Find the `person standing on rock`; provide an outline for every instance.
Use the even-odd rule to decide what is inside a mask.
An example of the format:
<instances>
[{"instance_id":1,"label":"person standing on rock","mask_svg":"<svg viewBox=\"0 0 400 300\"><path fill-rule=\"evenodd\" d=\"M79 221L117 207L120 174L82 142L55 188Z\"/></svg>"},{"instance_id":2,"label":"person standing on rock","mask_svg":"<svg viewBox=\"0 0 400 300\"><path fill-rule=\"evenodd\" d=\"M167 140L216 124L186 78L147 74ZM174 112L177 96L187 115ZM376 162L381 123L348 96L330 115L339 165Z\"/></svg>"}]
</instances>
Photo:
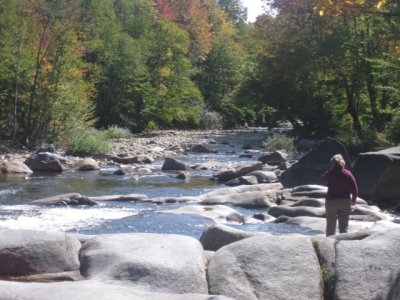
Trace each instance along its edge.
<instances>
[{"instance_id":1,"label":"person standing on rock","mask_svg":"<svg viewBox=\"0 0 400 300\"><path fill-rule=\"evenodd\" d=\"M351 205L355 205L358 194L358 189L356 181L353 175L349 170L345 169L345 161L341 154L336 154L331 159L331 168L321 176L321 183L328 185L328 190L325 203L326 213L326 236L330 236L336 234L336 227L337 219L339 222L339 229L340 233L346 233L348 227L350 211L351 211Z\"/></svg>"}]
</instances>

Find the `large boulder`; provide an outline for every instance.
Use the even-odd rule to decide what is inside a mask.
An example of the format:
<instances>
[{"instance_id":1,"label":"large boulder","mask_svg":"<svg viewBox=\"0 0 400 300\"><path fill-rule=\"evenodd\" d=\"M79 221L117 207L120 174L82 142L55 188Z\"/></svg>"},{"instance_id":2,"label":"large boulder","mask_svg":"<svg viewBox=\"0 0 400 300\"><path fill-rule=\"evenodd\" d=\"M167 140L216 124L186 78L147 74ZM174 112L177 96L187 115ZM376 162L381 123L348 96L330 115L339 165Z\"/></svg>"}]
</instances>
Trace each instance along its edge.
<instances>
[{"instance_id":1,"label":"large boulder","mask_svg":"<svg viewBox=\"0 0 400 300\"><path fill-rule=\"evenodd\" d=\"M342 154L348 168L351 168L351 161L348 153L345 147L340 142L333 138L327 138L321 142L318 146L302 157L298 162L293 165L281 175L281 182L286 187L291 187L310 184L320 184L320 177L326 170L330 168L331 163L330 162L331 157L336 154Z\"/></svg>"},{"instance_id":2,"label":"large boulder","mask_svg":"<svg viewBox=\"0 0 400 300\"><path fill-rule=\"evenodd\" d=\"M400 299L400 228L379 233L374 234L362 240L348 241L338 241L335 246L336 254L334 279L335 277L334 291L335 299Z\"/></svg>"},{"instance_id":3,"label":"large boulder","mask_svg":"<svg viewBox=\"0 0 400 300\"><path fill-rule=\"evenodd\" d=\"M225 246L246 238L257 236L261 234L266 234L261 232L250 232L237 229L223 225L219 224L213 224L215 225L208 226L203 232L200 238L200 242L205 250L216 251Z\"/></svg>"},{"instance_id":4,"label":"large boulder","mask_svg":"<svg viewBox=\"0 0 400 300\"><path fill-rule=\"evenodd\" d=\"M78 254L81 244L77 239L70 235L64 233L54 232L48 232L28 230L20 230L0 229L0 276L18 276L39 273L53 273L71 271L75 271L79 269L79 263Z\"/></svg>"},{"instance_id":5,"label":"large boulder","mask_svg":"<svg viewBox=\"0 0 400 300\"><path fill-rule=\"evenodd\" d=\"M208 293L205 271L205 260L202 246L196 239L188 237L176 235L146 234L132 233L134 234L104 235L95 237L87 241L83 246L80 253L81 267L81 274L89 278L97 280L126 281L138 287L155 291L180 294L189 293Z\"/></svg>"},{"instance_id":6,"label":"large boulder","mask_svg":"<svg viewBox=\"0 0 400 300\"><path fill-rule=\"evenodd\" d=\"M0 162L0 173L20 174L30 174L34 172L25 164L21 162L15 161L4 161Z\"/></svg>"},{"instance_id":7,"label":"large boulder","mask_svg":"<svg viewBox=\"0 0 400 300\"><path fill-rule=\"evenodd\" d=\"M275 236L265 235L249 238L233 243L218 250L208 263L209 291L214 294L220 294L243 300L270 299L280 299L319 300L323 297L321 272L317 257L309 238L298 236Z\"/></svg>"},{"instance_id":8,"label":"large boulder","mask_svg":"<svg viewBox=\"0 0 400 300\"><path fill-rule=\"evenodd\" d=\"M24 283L4 281L0 281L0 299L37 300L91 300L180 300L234 300L224 296L217 296L205 294L181 294L159 293L150 291L140 290L128 283L109 283L90 280L76 282L58 282L49 284L47 283Z\"/></svg>"},{"instance_id":9,"label":"large boulder","mask_svg":"<svg viewBox=\"0 0 400 300\"><path fill-rule=\"evenodd\" d=\"M67 162L64 158L57 154L48 152L43 152L39 153L35 153L28 157L28 159L24 162L32 171L37 172L61 172L65 169L64 164Z\"/></svg>"},{"instance_id":10,"label":"large boulder","mask_svg":"<svg viewBox=\"0 0 400 300\"><path fill-rule=\"evenodd\" d=\"M396 147L375 152L362 153L358 155L354 167L353 172L358 184L360 196L369 200L373 200L377 201L382 200L399 199L400 197L399 181L400 175L400 147Z\"/></svg>"},{"instance_id":11,"label":"large boulder","mask_svg":"<svg viewBox=\"0 0 400 300\"><path fill-rule=\"evenodd\" d=\"M161 169L165 171L174 171L181 170L185 171L190 169L189 165L186 164L173 158L167 157L164 162Z\"/></svg>"}]
</instances>

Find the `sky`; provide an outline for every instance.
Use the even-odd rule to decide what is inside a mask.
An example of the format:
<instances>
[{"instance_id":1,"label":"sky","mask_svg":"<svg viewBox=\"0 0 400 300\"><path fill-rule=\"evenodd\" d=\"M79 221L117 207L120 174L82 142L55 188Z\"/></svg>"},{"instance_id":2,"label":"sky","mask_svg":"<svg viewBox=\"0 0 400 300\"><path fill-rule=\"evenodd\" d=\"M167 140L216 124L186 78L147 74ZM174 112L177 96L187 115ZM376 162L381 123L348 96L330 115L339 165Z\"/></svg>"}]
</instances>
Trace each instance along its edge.
<instances>
[{"instance_id":1,"label":"sky","mask_svg":"<svg viewBox=\"0 0 400 300\"><path fill-rule=\"evenodd\" d=\"M257 16L263 13L263 7L262 9L263 4L262 0L242 0L243 5L248 8L248 22L253 22L255 21Z\"/></svg>"}]
</instances>

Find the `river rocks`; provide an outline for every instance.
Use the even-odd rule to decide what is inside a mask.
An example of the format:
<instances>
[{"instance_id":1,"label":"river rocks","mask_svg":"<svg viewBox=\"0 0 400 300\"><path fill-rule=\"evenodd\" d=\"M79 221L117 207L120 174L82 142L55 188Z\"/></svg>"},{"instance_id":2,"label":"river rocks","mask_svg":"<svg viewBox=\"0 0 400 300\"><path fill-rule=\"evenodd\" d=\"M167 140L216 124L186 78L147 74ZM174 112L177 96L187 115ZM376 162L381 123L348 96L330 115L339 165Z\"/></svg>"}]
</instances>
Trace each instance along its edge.
<instances>
[{"instance_id":1,"label":"river rocks","mask_svg":"<svg viewBox=\"0 0 400 300\"><path fill-rule=\"evenodd\" d=\"M271 207L268 212L271 215L275 217L284 216L292 217L305 216L317 217L324 218L325 216L325 208L308 207L302 206L304 207L298 207L278 206L274 206L276 207Z\"/></svg>"},{"instance_id":2,"label":"river rocks","mask_svg":"<svg viewBox=\"0 0 400 300\"><path fill-rule=\"evenodd\" d=\"M335 244L335 267L333 275L335 279L334 286L334 299L400 299L400 260L398 259L400 255L400 228L379 233L374 234L362 240L351 240L337 241Z\"/></svg>"},{"instance_id":3,"label":"river rocks","mask_svg":"<svg viewBox=\"0 0 400 300\"><path fill-rule=\"evenodd\" d=\"M175 178L183 180L186 180L190 178L190 173L186 171L181 171L179 172L178 172L172 175Z\"/></svg>"},{"instance_id":4,"label":"river rocks","mask_svg":"<svg viewBox=\"0 0 400 300\"><path fill-rule=\"evenodd\" d=\"M268 194L258 191L252 192L246 192L238 194L233 194L217 196L210 196L200 201L201 204L208 205L225 204L229 204L234 206L251 207L269 207L273 206L277 196L276 193L272 192Z\"/></svg>"},{"instance_id":5,"label":"river rocks","mask_svg":"<svg viewBox=\"0 0 400 300\"><path fill-rule=\"evenodd\" d=\"M75 163L74 168L80 171L91 171L100 170L100 168L97 162L93 159L89 158L85 158L80 160Z\"/></svg>"},{"instance_id":6,"label":"river rocks","mask_svg":"<svg viewBox=\"0 0 400 300\"><path fill-rule=\"evenodd\" d=\"M275 204L281 196L281 184L277 183L273 183L269 184L262 184L247 186L240 186L220 189L201 195L195 200L204 205L225 205L229 204L234 206L251 207L269 207L275 205Z\"/></svg>"},{"instance_id":7,"label":"river rocks","mask_svg":"<svg viewBox=\"0 0 400 300\"><path fill-rule=\"evenodd\" d=\"M293 165L281 175L281 182L286 187L291 187L308 184L320 184L320 177L326 170L330 168L330 160L333 155L338 154L342 154L348 168L351 168L351 161L348 153L345 147L338 141L332 138L327 138L321 142L318 146L302 157L298 162Z\"/></svg>"},{"instance_id":8,"label":"river rocks","mask_svg":"<svg viewBox=\"0 0 400 300\"><path fill-rule=\"evenodd\" d=\"M198 153L217 153L217 151L209 146L210 145L200 144L196 144L198 145L193 145L187 149L191 152Z\"/></svg>"},{"instance_id":9,"label":"river rocks","mask_svg":"<svg viewBox=\"0 0 400 300\"><path fill-rule=\"evenodd\" d=\"M269 183L277 181L277 177L275 173L274 172L266 171L255 171L248 174L250 176L254 176L257 178L257 182L260 183Z\"/></svg>"},{"instance_id":10,"label":"river rocks","mask_svg":"<svg viewBox=\"0 0 400 300\"><path fill-rule=\"evenodd\" d=\"M233 222L244 223L244 216L235 210L227 206L221 205L206 206L202 205L191 205L187 206L172 210L167 210L159 211L159 213L172 214L186 214L199 215L206 218L210 219L217 223L224 222Z\"/></svg>"},{"instance_id":11,"label":"river rocks","mask_svg":"<svg viewBox=\"0 0 400 300\"><path fill-rule=\"evenodd\" d=\"M60 282L48 284L46 283L21 283L4 281L0 281L0 299L36 300L90 300L179 300L234 300L224 296L218 296L202 294L181 294L159 293L144 290L140 290L135 286L133 286L128 283L108 283L91 280L76 282Z\"/></svg>"},{"instance_id":12,"label":"river rocks","mask_svg":"<svg viewBox=\"0 0 400 300\"><path fill-rule=\"evenodd\" d=\"M400 197L399 181L400 175L400 147L396 147L374 152L361 153L358 156L355 163L353 172L358 184L360 196L368 199L377 201L395 199L399 199Z\"/></svg>"},{"instance_id":13,"label":"river rocks","mask_svg":"<svg viewBox=\"0 0 400 300\"><path fill-rule=\"evenodd\" d=\"M34 172L25 164L21 162L17 161L0 161L0 173L17 174L30 174Z\"/></svg>"},{"instance_id":14,"label":"river rocks","mask_svg":"<svg viewBox=\"0 0 400 300\"><path fill-rule=\"evenodd\" d=\"M197 164L191 167L192 169L199 170L216 169L220 169L224 167L225 167L226 164L221 162L213 161L208 161L210 162L206 162L198 164Z\"/></svg>"},{"instance_id":15,"label":"river rocks","mask_svg":"<svg viewBox=\"0 0 400 300\"><path fill-rule=\"evenodd\" d=\"M165 171L169 171L184 170L184 171L189 170L189 166L188 165L173 158L167 157L164 162L161 169Z\"/></svg>"},{"instance_id":16,"label":"river rocks","mask_svg":"<svg viewBox=\"0 0 400 300\"><path fill-rule=\"evenodd\" d=\"M51 205L62 206L73 205L71 206L80 205L95 205L99 204L95 201L85 196L83 196L77 193L67 193L69 194L64 194L50 197L36 200L29 202L29 204L36 205Z\"/></svg>"},{"instance_id":17,"label":"river rocks","mask_svg":"<svg viewBox=\"0 0 400 300\"><path fill-rule=\"evenodd\" d=\"M200 242L205 250L216 251L225 246L243 239L260 235L266 233L258 232L249 232L237 229L223 225L219 224L215 224L207 227L203 232L200 238Z\"/></svg>"},{"instance_id":18,"label":"river rocks","mask_svg":"<svg viewBox=\"0 0 400 300\"><path fill-rule=\"evenodd\" d=\"M140 156L129 157L125 157L113 156L109 157L109 159L117 163L126 164L149 164L153 162L153 159L145 155L138 155Z\"/></svg>"},{"instance_id":19,"label":"river rocks","mask_svg":"<svg viewBox=\"0 0 400 300\"><path fill-rule=\"evenodd\" d=\"M39 171L44 172L61 172L65 169L64 165L67 161L62 157L60 155L48 152L42 152L44 153L39 153L33 154L24 162L32 171L37 172Z\"/></svg>"},{"instance_id":20,"label":"river rocks","mask_svg":"<svg viewBox=\"0 0 400 300\"><path fill-rule=\"evenodd\" d=\"M258 184L258 182L257 177L248 175L250 176L242 176L234 179L225 183L225 185L230 186L249 185L253 185Z\"/></svg>"},{"instance_id":21,"label":"river rocks","mask_svg":"<svg viewBox=\"0 0 400 300\"><path fill-rule=\"evenodd\" d=\"M264 183L268 183L275 182L278 180L276 175L274 172L266 171L255 171L248 174L249 175L239 177L225 183L225 185L229 186L248 185L252 185Z\"/></svg>"},{"instance_id":22,"label":"river rocks","mask_svg":"<svg viewBox=\"0 0 400 300\"><path fill-rule=\"evenodd\" d=\"M0 229L0 275L5 276L17 276L41 273L53 273L79 270L78 252L81 246L80 242L76 239L68 234L55 232L47 232L28 230L20 230Z\"/></svg>"},{"instance_id":23,"label":"river rocks","mask_svg":"<svg viewBox=\"0 0 400 300\"><path fill-rule=\"evenodd\" d=\"M275 165L279 165L287 161L287 153L278 150L278 151L273 152L262 156L257 160L261 161L264 164Z\"/></svg>"},{"instance_id":24,"label":"river rocks","mask_svg":"<svg viewBox=\"0 0 400 300\"><path fill-rule=\"evenodd\" d=\"M95 202L102 201L144 201L148 199L149 198L145 195L141 194L129 194L125 195L112 195L96 196L88 197L88 199Z\"/></svg>"},{"instance_id":25,"label":"river rocks","mask_svg":"<svg viewBox=\"0 0 400 300\"><path fill-rule=\"evenodd\" d=\"M105 235L92 238L83 245L80 253L81 267L81 273L90 279L107 280L129 281L131 285L154 291L183 294L188 293L208 293L205 270L203 251L201 244L196 240L189 237L174 235L148 234L120 234L116 235Z\"/></svg>"},{"instance_id":26,"label":"river rocks","mask_svg":"<svg viewBox=\"0 0 400 300\"><path fill-rule=\"evenodd\" d=\"M226 295L236 299L246 300L267 299L290 299L319 300L323 297L321 272L317 257L310 241L307 237L263 235L242 240L221 248L210 260L208 269L209 289L211 293Z\"/></svg>"},{"instance_id":27,"label":"river rocks","mask_svg":"<svg viewBox=\"0 0 400 300\"><path fill-rule=\"evenodd\" d=\"M254 171L261 170L262 170L262 163L260 162L242 162L244 163L239 163L234 166L231 167L221 171L213 175L212 180L214 180L220 182L226 182L238 177L247 175L248 174Z\"/></svg>"}]
</instances>

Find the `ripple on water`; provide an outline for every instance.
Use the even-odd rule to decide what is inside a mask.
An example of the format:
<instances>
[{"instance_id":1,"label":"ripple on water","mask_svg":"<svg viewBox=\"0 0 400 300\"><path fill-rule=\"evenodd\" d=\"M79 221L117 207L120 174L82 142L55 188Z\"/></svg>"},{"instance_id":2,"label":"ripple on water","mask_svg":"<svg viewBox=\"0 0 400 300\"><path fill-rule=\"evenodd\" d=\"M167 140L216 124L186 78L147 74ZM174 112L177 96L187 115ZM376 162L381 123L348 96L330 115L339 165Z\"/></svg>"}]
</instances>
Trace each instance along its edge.
<instances>
[{"instance_id":1,"label":"ripple on water","mask_svg":"<svg viewBox=\"0 0 400 300\"><path fill-rule=\"evenodd\" d=\"M55 207L47 208L24 205L18 205L16 206L0 207L0 228L19 229L45 230L54 231L71 231L78 232L85 229L92 228L96 228L102 225L105 221L109 220L120 219L140 213L133 208L117 208L97 207L93 208L83 207L78 208L72 207Z\"/></svg>"}]
</instances>

